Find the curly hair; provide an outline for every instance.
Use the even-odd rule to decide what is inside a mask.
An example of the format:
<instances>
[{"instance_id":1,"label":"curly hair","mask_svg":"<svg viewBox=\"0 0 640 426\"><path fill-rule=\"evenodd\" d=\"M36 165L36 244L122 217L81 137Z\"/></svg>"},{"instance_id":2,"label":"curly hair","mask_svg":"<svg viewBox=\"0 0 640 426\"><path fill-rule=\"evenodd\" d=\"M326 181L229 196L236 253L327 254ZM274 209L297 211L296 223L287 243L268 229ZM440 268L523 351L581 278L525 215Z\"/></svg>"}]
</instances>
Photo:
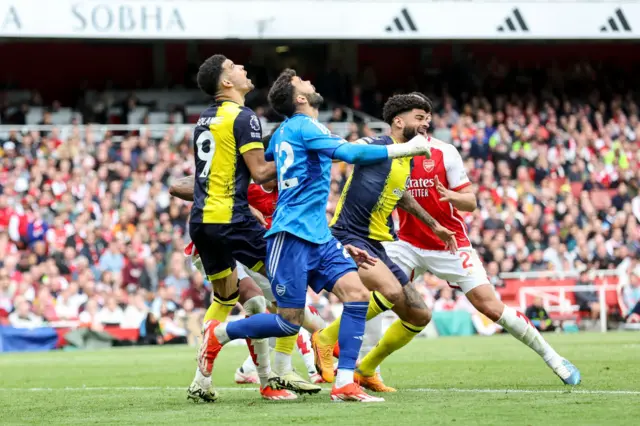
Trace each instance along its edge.
<instances>
[{"instance_id":1,"label":"curly hair","mask_svg":"<svg viewBox=\"0 0 640 426\"><path fill-rule=\"evenodd\" d=\"M200 67L197 76L197 82L200 89L206 94L214 98L219 89L220 77L223 71L222 65L227 59L223 54L216 54L205 60Z\"/></svg>"},{"instance_id":2,"label":"curly hair","mask_svg":"<svg viewBox=\"0 0 640 426\"><path fill-rule=\"evenodd\" d=\"M416 109L421 109L429 113L432 111L432 104L429 98L423 94L418 92L411 92L413 93L406 94L394 95L388 99L383 108L383 121L390 125L395 117L403 113Z\"/></svg>"},{"instance_id":3,"label":"curly hair","mask_svg":"<svg viewBox=\"0 0 640 426\"><path fill-rule=\"evenodd\" d=\"M273 84L268 94L268 100L272 108L278 113L286 117L290 117L295 114L294 92L294 88L292 84L292 80L296 75L296 71L292 69L285 69Z\"/></svg>"}]
</instances>

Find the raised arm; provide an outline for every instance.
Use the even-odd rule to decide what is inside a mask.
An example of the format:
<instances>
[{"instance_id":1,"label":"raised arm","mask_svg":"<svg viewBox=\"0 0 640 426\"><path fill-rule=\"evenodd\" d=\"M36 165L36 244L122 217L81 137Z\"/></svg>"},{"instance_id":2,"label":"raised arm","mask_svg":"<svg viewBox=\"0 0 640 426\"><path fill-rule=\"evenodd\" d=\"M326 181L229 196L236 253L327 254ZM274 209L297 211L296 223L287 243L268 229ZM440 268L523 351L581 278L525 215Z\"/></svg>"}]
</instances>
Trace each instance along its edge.
<instances>
[{"instance_id":1,"label":"raised arm","mask_svg":"<svg viewBox=\"0 0 640 426\"><path fill-rule=\"evenodd\" d=\"M348 163L366 165L378 163L386 160L390 158L411 157L419 155L424 155L430 159L430 152L427 139L423 135L418 135L408 142L402 144L384 145L367 145L344 143L335 148L332 158L344 161Z\"/></svg>"},{"instance_id":2,"label":"raised arm","mask_svg":"<svg viewBox=\"0 0 640 426\"><path fill-rule=\"evenodd\" d=\"M245 162L250 171L252 177L255 182L259 184L262 184L270 181L276 179L276 167L275 162L265 160L265 153L263 149L253 149L242 154Z\"/></svg>"},{"instance_id":3,"label":"raised arm","mask_svg":"<svg viewBox=\"0 0 640 426\"><path fill-rule=\"evenodd\" d=\"M408 213L414 216L429 227L445 244L446 248L454 254L457 250L457 242L455 236L455 232L449 230L444 227L436 220L406 191L405 191L397 206L404 210Z\"/></svg>"},{"instance_id":4,"label":"raised arm","mask_svg":"<svg viewBox=\"0 0 640 426\"><path fill-rule=\"evenodd\" d=\"M187 201L193 201L194 194L195 176L191 175L179 179L174 183L170 186L169 191L170 195L181 199Z\"/></svg>"},{"instance_id":5,"label":"raised arm","mask_svg":"<svg viewBox=\"0 0 640 426\"><path fill-rule=\"evenodd\" d=\"M302 136L308 149L322 153L333 159L344 161L351 164L369 165L383 162L390 158L411 157L418 155L424 155L430 158L429 142L424 136L418 135L408 142L403 144L383 145L355 144L349 143L342 138L332 134L324 125L308 117L301 127Z\"/></svg>"}]
</instances>

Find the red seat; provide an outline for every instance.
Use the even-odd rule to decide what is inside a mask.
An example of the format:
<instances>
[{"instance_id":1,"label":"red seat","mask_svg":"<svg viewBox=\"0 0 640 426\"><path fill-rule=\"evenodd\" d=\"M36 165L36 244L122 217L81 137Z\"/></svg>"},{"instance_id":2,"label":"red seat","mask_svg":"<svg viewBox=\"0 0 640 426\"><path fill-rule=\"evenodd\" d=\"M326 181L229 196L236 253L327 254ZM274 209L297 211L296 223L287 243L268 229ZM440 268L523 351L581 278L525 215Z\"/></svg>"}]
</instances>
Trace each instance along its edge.
<instances>
[{"instance_id":1,"label":"red seat","mask_svg":"<svg viewBox=\"0 0 640 426\"><path fill-rule=\"evenodd\" d=\"M571 191L574 197L579 197L583 187L583 183L581 182L573 182L570 184L571 190Z\"/></svg>"}]
</instances>

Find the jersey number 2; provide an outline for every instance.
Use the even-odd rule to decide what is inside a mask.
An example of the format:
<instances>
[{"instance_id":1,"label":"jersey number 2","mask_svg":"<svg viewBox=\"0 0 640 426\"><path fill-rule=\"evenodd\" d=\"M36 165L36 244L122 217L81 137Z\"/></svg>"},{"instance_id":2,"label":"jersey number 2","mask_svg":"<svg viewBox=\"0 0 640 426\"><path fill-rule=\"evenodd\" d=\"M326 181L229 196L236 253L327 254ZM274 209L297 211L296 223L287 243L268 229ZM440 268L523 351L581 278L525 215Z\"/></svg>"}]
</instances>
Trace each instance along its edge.
<instances>
[{"instance_id":1,"label":"jersey number 2","mask_svg":"<svg viewBox=\"0 0 640 426\"><path fill-rule=\"evenodd\" d=\"M204 178L208 176L212 161L214 156L215 150L215 142L213 136L210 131L203 131L199 136L196 141L197 153L198 159L205 162L205 165L199 177ZM204 151L205 142L209 142L208 147L208 151Z\"/></svg>"},{"instance_id":2,"label":"jersey number 2","mask_svg":"<svg viewBox=\"0 0 640 426\"><path fill-rule=\"evenodd\" d=\"M296 178L285 178L285 174L294 163L294 154L292 146L288 142L284 141L275 146L277 164L279 168L278 178L279 188L280 190L290 188L295 186L299 183ZM284 154L284 159L281 159L281 154Z\"/></svg>"},{"instance_id":3,"label":"jersey number 2","mask_svg":"<svg viewBox=\"0 0 640 426\"><path fill-rule=\"evenodd\" d=\"M472 267L473 266L470 260L471 255L467 252L462 251L460 252L459 252L461 257L463 261L462 265L463 269L468 269Z\"/></svg>"}]
</instances>

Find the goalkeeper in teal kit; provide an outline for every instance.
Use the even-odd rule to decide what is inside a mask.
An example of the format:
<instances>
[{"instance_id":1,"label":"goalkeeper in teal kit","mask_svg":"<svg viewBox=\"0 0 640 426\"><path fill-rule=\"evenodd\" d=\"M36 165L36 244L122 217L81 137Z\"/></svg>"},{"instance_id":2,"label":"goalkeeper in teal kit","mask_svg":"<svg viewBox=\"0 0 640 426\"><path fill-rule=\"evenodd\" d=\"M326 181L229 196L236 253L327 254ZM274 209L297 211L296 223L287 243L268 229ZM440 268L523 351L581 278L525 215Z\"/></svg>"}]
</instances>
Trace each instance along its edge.
<instances>
[{"instance_id":1,"label":"goalkeeper in teal kit","mask_svg":"<svg viewBox=\"0 0 640 426\"><path fill-rule=\"evenodd\" d=\"M341 348L336 379L330 398L336 401L379 402L385 400L366 394L353 380L353 372L362 341L369 298L369 293L358 277L356 263L351 256L361 263L374 262L365 252L352 247L345 247L332 236L326 218L326 208L330 187L330 172L333 159L355 164L375 164L393 158L429 155L428 141L421 134L405 144L383 145L369 145L351 144L336 136L316 120L318 109L323 100L310 82L301 80L293 70L284 70L269 92L269 101L274 109L287 118L274 133L265 156L267 160L276 162L279 195L271 229L266 233L267 245L266 269L278 307L278 314L260 314L227 324L212 321L206 324L204 333L207 343L204 355L212 364L224 344L236 339L296 336L302 323L308 285L316 292L326 290L334 293L343 303L343 312L338 341Z\"/></svg>"}]
</instances>

